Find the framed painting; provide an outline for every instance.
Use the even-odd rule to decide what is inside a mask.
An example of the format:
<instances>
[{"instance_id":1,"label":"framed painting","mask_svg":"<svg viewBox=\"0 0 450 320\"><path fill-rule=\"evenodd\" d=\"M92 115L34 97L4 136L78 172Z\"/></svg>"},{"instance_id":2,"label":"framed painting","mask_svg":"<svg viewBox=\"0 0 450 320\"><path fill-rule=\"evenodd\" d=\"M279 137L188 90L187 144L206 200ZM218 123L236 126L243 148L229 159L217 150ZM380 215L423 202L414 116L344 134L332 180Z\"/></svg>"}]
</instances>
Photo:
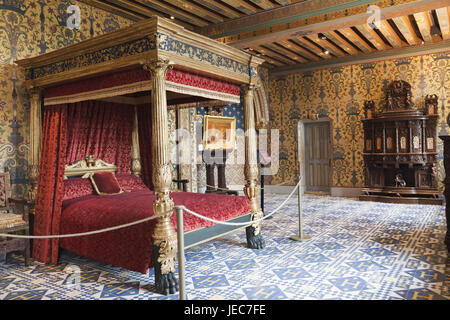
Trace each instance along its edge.
<instances>
[{"instance_id":1,"label":"framed painting","mask_svg":"<svg viewBox=\"0 0 450 320\"><path fill-rule=\"evenodd\" d=\"M204 119L203 145L205 150L217 150L221 149L226 150L234 149L236 141L236 120L234 117L212 116L206 115Z\"/></svg>"}]
</instances>

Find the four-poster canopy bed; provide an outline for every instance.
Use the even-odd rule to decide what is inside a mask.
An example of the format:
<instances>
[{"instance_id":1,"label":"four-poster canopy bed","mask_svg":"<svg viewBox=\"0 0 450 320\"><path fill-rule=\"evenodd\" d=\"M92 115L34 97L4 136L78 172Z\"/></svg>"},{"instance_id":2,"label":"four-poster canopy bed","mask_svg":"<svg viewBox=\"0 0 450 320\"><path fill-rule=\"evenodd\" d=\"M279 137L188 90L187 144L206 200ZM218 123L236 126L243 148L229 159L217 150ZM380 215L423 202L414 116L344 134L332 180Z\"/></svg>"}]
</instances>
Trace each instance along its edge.
<instances>
[{"instance_id":1,"label":"four-poster canopy bed","mask_svg":"<svg viewBox=\"0 0 450 320\"><path fill-rule=\"evenodd\" d=\"M30 121L29 198L34 204L35 222L34 235L74 233L99 229L138 220L153 214L160 216L156 222L95 236L69 239L35 240L33 248L33 258L46 263L56 263L60 247L101 261L144 273L153 264L155 271L156 290L162 294L174 293L177 289L177 280L174 274L177 245L173 211L175 205L184 205L188 208L218 220L239 221L254 221L264 216L257 199L258 191L257 137L255 127L267 120L267 103L257 70L264 61L218 42L191 32L165 19L156 17L126 28L33 58L16 61L24 71L31 100ZM245 197L175 192L171 190L172 180L169 147L168 108L192 107L200 104L219 104L240 103L242 94L245 122ZM233 229L192 218L187 231L188 246L210 239ZM93 174L106 171L116 173L116 179L125 192L104 197L93 194L87 178ZM256 250L264 247L260 221L246 228L248 246ZM138 179L141 175L146 186Z\"/></svg>"}]
</instances>

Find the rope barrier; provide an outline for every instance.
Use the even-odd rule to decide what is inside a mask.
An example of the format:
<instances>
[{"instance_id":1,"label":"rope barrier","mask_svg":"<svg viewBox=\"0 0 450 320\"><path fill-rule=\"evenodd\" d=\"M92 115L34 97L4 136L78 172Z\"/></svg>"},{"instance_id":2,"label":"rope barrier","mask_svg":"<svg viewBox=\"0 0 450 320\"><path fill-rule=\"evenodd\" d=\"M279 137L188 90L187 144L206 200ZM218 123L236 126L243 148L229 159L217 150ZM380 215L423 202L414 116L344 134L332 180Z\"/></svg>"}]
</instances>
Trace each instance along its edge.
<instances>
[{"instance_id":1,"label":"rope barrier","mask_svg":"<svg viewBox=\"0 0 450 320\"><path fill-rule=\"evenodd\" d=\"M190 210L184 206L177 206L183 208L186 212L190 213L190 214L208 221L218 224L237 226L242 226L251 225L262 221L267 219L277 212L288 202L299 186L300 184L300 180L299 183L295 186L293 190L290 194L284 201L282 204L269 214L265 215L262 219L253 220L250 222L235 223L223 221L221 221L209 218L201 215L195 212Z\"/></svg>"},{"instance_id":2,"label":"rope barrier","mask_svg":"<svg viewBox=\"0 0 450 320\"><path fill-rule=\"evenodd\" d=\"M130 223L89 232L72 234L62 235L35 236L31 236L10 234L1 234L0 232L0 237L14 238L23 239L48 239L65 238L86 236L103 233L116 230L121 229L139 224L144 223L149 221L160 217L162 215L156 215ZM284 202L273 211L269 214L265 215L262 219L253 220L250 222L234 223L225 221L221 221L209 218L193 211L189 209L184 206L175 206L175 210L176 208L182 209L192 215L205 220L218 224L237 226L249 226L267 219L280 210L290 199L300 185L300 180L287 198L286 198Z\"/></svg>"},{"instance_id":3,"label":"rope barrier","mask_svg":"<svg viewBox=\"0 0 450 320\"><path fill-rule=\"evenodd\" d=\"M162 215L153 216L133 222L117 226L107 228L89 232L72 234L64 235L59 235L37 236L30 236L10 234L0 234L0 237L14 238L23 239L46 239L65 238L87 236L121 229L149 221L160 217Z\"/></svg>"},{"instance_id":4,"label":"rope barrier","mask_svg":"<svg viewBox=\"0 0 450 320\"><path fill-rule=\"evenodd\" d=\"M231 189L223 188L218 187L206 184L204 186L217 189L217 190L228 191L238 191L240 190L235 190ZM285 185L292 182L297 181L293 179L292 180L275 185L270 185L271 188ZM262 187L258 188L261 190L264 190L268 187L260 188Z\"/></svg>"}]
</instances>

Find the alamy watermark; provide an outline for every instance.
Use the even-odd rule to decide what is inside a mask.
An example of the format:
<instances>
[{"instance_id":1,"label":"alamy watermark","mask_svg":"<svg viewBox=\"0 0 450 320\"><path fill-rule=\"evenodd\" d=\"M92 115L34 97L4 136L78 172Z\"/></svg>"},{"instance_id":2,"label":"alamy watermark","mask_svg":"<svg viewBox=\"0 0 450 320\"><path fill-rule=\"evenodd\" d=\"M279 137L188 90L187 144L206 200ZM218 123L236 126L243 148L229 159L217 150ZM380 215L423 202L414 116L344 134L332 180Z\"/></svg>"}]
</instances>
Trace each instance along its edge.
<instances>
[{"instance_id":1,"label":"alamy watermark","mask_svg":"<svg viewBox=\"0 0 450 320\"><path fill-rule=\"evenodd\" d=\"M67 288L74 290L80 290L81 288L81 270L79 266L73 264L69 264L64 268L64 272L69 274L64 283Z\"/></svg>"},{"instance_id":2,"label":"alamy watermark","mask_svg":"<svg viewBox=\"0 0 450 320\"><path fill-rule=\"evenodd\" d=\"M170 148L171 160L173 164L183 165L202 164L200 163L211 164L223 164L225 160L227 165L245 165L246 161L246 154L245 141L248 136L250 131L245 132L241 128L236 129L235 140L232 150L216 149L210 149L202 143L203 138L201 131L194 138L188 130L182 128L174 131L170 138ZM262 128L258 133L258 138L257 149L259 153L259 163L266 165L261 171L261 175L273 175L277 173L279 168L279 130L275 129L268 130ZM228 141L232 139L231 130L221 131L223 130L209 129L205 135L210 139L217 142ZM269 146L269 132L270 134L270 149Z\"/></svg>"},{"instance_id":3,"label":"alamy watermark","mask_svg":"<svg viewBox=\"0 0 450 320\"><path fill-rule=\"evenodd\" d=\"M81 10L79 6L75 5L70 5L67 9L67 13L69 14L68 18L66 22L67 27L72 30L75 29L80 29L81 25Z\"/></svg>"},{"instance_id":4,"label":"alamy watermark","mask_svg":"<svg viewBox=\"0 0 450 320\"><path fill-rule=\"evenodd\" d=\"M379 6L375 5L370 5L367 9L367 14L370 14L369 18L367 20L367 24L373 29L380 29L381 27L381 9Z\"/></svg>"}]
</instances>

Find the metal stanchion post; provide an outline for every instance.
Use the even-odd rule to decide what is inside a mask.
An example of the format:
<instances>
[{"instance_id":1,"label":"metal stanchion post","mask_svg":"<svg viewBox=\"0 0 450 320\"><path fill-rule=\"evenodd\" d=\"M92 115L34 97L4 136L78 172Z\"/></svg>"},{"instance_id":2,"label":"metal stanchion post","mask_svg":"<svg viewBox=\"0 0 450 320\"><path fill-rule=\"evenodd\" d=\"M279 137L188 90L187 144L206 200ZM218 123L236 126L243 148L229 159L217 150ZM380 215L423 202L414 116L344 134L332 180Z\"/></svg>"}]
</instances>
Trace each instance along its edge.
<instances>
[{"instance_id":1,"label":"metal stanchion post","mask_svg":"<svg viewBox=\"0 0 450 320\"><path fill-rule=\"evenodd\" d=\"M303 234L303 230L302 211L302 188L301 177L299 177L299 183L297 191L298 193L298 210L299 216L298 214L299 220L299 234L297 235L291 236L290 239L296 241L305 241L311 239L311 236L306 236Z\"/></svg>"},{"instance_id":2,"label":"metal stanchion post","mask_svg":"<svg viewBox=\"0 0 450 320\"><path fill-rule=\"evenodd\" d=\"M261 188L260 193L261 205L261 209L263 212L264 214L264 204L265 200L264 195L265 190L264 173L264 168L265 166L262 162L261 165L260 184ZM266 220L273 219L273 216L270 216L266 218Z\"/></svg>"},{"instance_id":3,"label":"metal stanchion post","mask_svg":"<svg viewBox=\"0 0 450 320\"><path fill-rule=\"evenodd\" d=\"M179 282L179 300L186 300L185 283L185 266L184 243L184 232L183 211L183 207L175 207L176 211L177 219L177 227L178 249L178 260Z\"/></svg>"}]
</instances>

